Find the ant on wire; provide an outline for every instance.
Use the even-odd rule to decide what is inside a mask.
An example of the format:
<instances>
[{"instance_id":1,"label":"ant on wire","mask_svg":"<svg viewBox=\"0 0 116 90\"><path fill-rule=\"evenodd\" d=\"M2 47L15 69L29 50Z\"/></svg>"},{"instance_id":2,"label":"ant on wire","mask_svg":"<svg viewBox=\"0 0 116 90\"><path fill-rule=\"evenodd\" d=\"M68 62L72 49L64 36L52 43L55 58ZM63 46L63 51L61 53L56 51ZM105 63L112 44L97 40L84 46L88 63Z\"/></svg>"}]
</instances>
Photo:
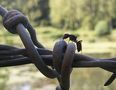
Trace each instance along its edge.
<instances>
[{"instance_id":1,"label":"ant on wire","mask_svg":"<svg viewBox=\"0 0 116 90\"><path fill-rule=\"evenodd\" d=\"M70 34L64 34L63 39L65 39L69 38L70 41L71 39L71 41L76 43L77 49L78 52L82 51L82 40L77 41L79 40L77 40L77 36Z\"/></svg>"}]
</instances>

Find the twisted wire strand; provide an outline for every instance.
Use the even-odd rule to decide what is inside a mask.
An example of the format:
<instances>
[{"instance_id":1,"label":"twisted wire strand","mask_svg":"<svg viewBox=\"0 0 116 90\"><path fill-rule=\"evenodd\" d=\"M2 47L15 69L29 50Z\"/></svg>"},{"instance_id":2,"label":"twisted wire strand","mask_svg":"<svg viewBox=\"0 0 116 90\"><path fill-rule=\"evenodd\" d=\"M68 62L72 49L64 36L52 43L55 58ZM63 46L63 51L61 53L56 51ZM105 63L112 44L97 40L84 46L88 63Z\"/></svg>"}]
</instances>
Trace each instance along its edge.
<instances>
[{"instance_id":1,"label":"twisted wire strand","mask_svg":"<svg viewBox=\"0 0 116 90\"><path fill-rule=\"evenodd\" d=\"M63 59L63 55L65 52L67 44L62 38L61 40L57 41L54 46L53 51L53 61L54 67L59 74L61 74L61 69L63 60L61 59Z\"/></svg>"},{"instance_id":2,"label":"twisted wire strand","mask_svg":"<svg viewBox=\"0 0 116 90\"><path fill-rule=\"evenodd\" d=\"M70 86L70 75L72 71L72 63L74 59L73 60L76 48L74 43L68 43L64 56L61 69L61 90L69 90Z\"/></svg>"},{"instance_id":3,"label":"twisted wire strand","mask_svg":"<svg viewBox=\"0 0 116 90\"><path fill-rule=\"evenodd\" d=\"M111 72L115 72L116 68L115 70L116 66L116 58L106 59L97 59L83 55L77 54L75 54L73 64L72 62L72 67L75 68L82 68L99 67ZM2 48L2 52L0 49L0 57L1 57L4 59L0 59L0 67L15 66L19 65L30 64L32 63L31 59L27 56L26 55L24 56L23 57L25 50L26 49L19 49L20 52L20 50L24 51L24 52L18 54L17 52L18 52L18 47L16 51L16 49L14 46L14 48L12 47L14 49L10 49L10 47L5 45L4 50ZM42 49L38 49L39 54L40 53L43 60L46 65L53 66L53 57L51 53L53 52L48 50ZM116 75L114 74L111 79L106 82L105 85L106 86L111 84L115 78L114 76ZM15 50L14 56L12 52L11 56L10 54L8 56L8 52L9 53L11 53L9 52L13 50ZM9 57L13 57L11 58L5 58L9 56ZM15 53L17 53L18 56L17 57ZM20 56L22 55L22 57L19 57L20 54ZM3 57L1 56L4 56L4 58ZM5 50L5 54L4 52ZM80 58L81 56L81 60ZM3 45L2 46L3 48Z\"/></svg>"},{"instance_id":4,"label":"twisted wire strand","mask_svg":"<svg viewBox=\"0 0 116 90\"><path fill-rule=\"evenodd\" d=\"M64 62L63 63L62 58L66 58L67 59L63 61L65 61L68 63L66 60L68 60L68 56L64 53L68 53L64 51L67 50L67 47L63 49L66 45L67 44L60 44L64 46L60 47L61 51L58 51L58 55L56 51L58 50L58 48L53 50L53 52L44 48L44 47L41 43L37 41L36 33L34 29L31 25L26 17L20 12L16 10L7 11L6 9L1 6L0 7L0 14L3 18L4 16L3 23L4 27L10 32L14 34L18 34L20 37L23 43L26 48L19 48L11 46L5 45L0 45L0 67L13 66L28 64L35 64L35 65L40 71L42 73L47 77L51 78L55 78L57 77L60 83L61 87L56 88L56 90L60 90L60 89L64 90L68 90L70 85L69 86L69 82L70 78L69 79L70 74L65 74L67 72L64 72L66 68L62 66L64 65L68 65L69 69L72 67L73 68L83 68L98 67L113 73L111 77L109 79L105 84L105 86L110 85L116 77L116 58L104 59L99 59L95 58L80 54L74 54L73 57L75 58L71 59L71 60L69 64L64 64ZM64 89L62 87L62 82L64 82L63 85L65 88L67 84L68 86L68 88ZM54 67L55 69L48 68L47 65ZM64 79L65 77L65 75L68 75L66 79ZM60 58L57 56L60 55ZM27 28L27 32L26 30ZM66 55L67 57L65 57ZM56 62L55 60L56 58ZM58 61L59 60L61 61Z\"/></svg>"},{"instance_id":5,"label":"twisted wire strand","mask_svg":"<svg viewBox=\"0 0 116 90\"><path fill-rule=\"evenodd\" d=\"M26 25L28 22L27 18L21 13L19 11L15 10L12 10L8 12L4 15L3 22L4 27L10 32L14 34L15 34L15 33L19 35L23 43L26 48L27 53L28 55L31 59L35 66L39 69L41 73L47 77L51 78L55 78L59 75L58 74L55 70L51 69L45 65L40 55L37 51L31 38L30 37L30 36L27 32L25 28L27 27L28 30L28 26ZM39 46L39 45L38 41L36 44ZM32 29L31 32L33 31ZM41 49L41 46L40 47Z\"/></svg>"},{"instance_id":6,"label":"twisted wire strand","mask_svg":"<svg viewBox=\"0 0 116 90\"><path fill-rule=\"evenodd\" d=\"M110 69L108 70L113 69L115 69L116 67L116 58L103 59L99 59L84 55L80 54L76 54L75 53L74 58L72 65L73 68L82 68L86 67L84 68L89 67L87 68L92 67L98 67L103 68L107 70ZM27 50L25 49L16 48L18 49L15 51L18 51L14 53L13 51L11 54L11 55L9 53L11 52L9 50L6 51L6 50L5 47L10 49L9 45L8 47L5 46L7 45L5 45L4 49L5 49L5 50L2 50L2 52L0 49L0 55L1 58L3 54L4 57L9 55L10 56L13 55L15 56L15 53L19 52L21 49L22 51L23 52L16 55L22 55L24 58L24 56L29 58L27 54L26 53L28 52L24 52ZM52 51L45 49L36 48L38 49L36 50L40 53L41 57L43 54L46 58L46 62L48 60L49 63L50 61L51 65L49 66L52 66L53 62L53 58ZM7 54L5 53L4 55L4 51L5 51L5 52L9 51L8 52L8 54ZM23 62L28 62L26 60ZM0 48L1 49L1 45L0 44ZM10 50L12 51L15 49ZM14 48L16 49L15 46ZM43 61L45 60L44 58ZM47 62L46 64L48 65ZM18 57L17 59L19 59ZM2 46L3 48L3 45Z\"/></svg>"}]
</instances>

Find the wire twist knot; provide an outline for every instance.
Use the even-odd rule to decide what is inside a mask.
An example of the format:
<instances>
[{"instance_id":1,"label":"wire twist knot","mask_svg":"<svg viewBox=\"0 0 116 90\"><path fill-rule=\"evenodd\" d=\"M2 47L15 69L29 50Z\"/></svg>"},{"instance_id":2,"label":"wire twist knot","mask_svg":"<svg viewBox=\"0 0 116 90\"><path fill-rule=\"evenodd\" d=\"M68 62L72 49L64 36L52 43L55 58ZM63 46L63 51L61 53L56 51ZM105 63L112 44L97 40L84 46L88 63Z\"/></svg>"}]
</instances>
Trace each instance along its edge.
<instances>
[{"instance_id":1,"label":"wire twist knot","mask_svg":"<svg viewBox=\"0 0 116 90\"><path fill-rule=\"evenodd\" d=\"M16 30L16 26L21 23L22 24L26 27L27 27L28 23L27 25L28 21L27 17L17 10L12 10L10 11L9 11L4 15L3 22L4 27L11 33L16 34L17 32Z\"/></svg>"}]
</instances>

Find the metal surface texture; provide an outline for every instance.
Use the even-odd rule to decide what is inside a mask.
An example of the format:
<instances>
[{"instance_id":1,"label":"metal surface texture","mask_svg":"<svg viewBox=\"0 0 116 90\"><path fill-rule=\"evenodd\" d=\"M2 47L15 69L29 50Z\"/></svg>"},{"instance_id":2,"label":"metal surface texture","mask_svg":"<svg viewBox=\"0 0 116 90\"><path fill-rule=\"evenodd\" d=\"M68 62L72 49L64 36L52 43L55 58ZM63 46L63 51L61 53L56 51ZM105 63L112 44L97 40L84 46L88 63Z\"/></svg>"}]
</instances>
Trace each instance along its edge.
<instances>
[{"instance_id":1,"label":"metal surface texture","mask_svg":"<svg viewBox=\"0 0 116 90\"><path fill-rule=\"evenodd\" d=\"M109 79L105 84L105 86L110 85L116 77L116 58L103 59L99 59L92 57L87 56L82 54L76 53L75 52L76 48L74 43L68 43L63 40L65 39L61 39L57 42L56 43L53 49L53 51L43 48L45 47L39 42L38 42L36 37L36 33L34 29L29 22L25 16L20 12L16 10L7 11L6 9L1 6L0 7L0 14L3 18L3 24L6 29L11 33L19 35L20 39L21 38L23 45L24 43L25 48L19 48L7 45L0 45L0 67L4 67L21 65L28 64L34 64L42 74L49 78L57 78L59 82L59 86L55 89L58 90L69 90L70 86L70 75L73 68L92 68L96 67L101 68L108 71L113 73L111 77ZM78 49L78 46L77 49L79 51L82 49ZM51 68L47 67L50 66L51 66Z\"/></svg>"}]
</instances>

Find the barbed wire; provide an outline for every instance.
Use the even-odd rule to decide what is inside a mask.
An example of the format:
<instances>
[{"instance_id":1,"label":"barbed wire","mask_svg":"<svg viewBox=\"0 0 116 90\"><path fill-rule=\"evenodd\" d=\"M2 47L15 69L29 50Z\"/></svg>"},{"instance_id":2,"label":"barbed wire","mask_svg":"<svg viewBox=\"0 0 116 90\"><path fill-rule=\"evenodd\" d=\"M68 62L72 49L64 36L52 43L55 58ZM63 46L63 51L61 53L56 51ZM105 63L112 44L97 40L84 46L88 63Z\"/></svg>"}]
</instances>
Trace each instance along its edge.
<instances>
[{"instance_id":1,"label":"barbed wire","mask_svg":"<svg viewBox=\"0 0 116 90\"><path fill-rule=\"evenodd\" d=\"M0 14L3 18L3 24L4 26L10 33L19 35L25 48L19 48L7 45L0 45L0 67L4 67L21 65L28 64L34 64L42 74L49 78L57 78L59 82L59 86L57 86L56 90L69 90L70 86L70 75L73 67L74 68L89 68L98 67L113 73L112 75L105 84L105 86L110 85L112 82L116 77L116 58L103 59L99 59L87 56L82 54L76 53L75 52L76 48L75 43L68 43L63 39L59 39L61 40L57 41L53 49L53 51L47 49L39 42L38 41L36 37L36 33L34 29L31 25L26 17L20 12L16 10L7 11L6 9L1 6L0 7ZM77 48L79 52L79 50L82 50ZM50 66L51 66L51 68L47 67Z\"/></svg>"}]
</instances>

